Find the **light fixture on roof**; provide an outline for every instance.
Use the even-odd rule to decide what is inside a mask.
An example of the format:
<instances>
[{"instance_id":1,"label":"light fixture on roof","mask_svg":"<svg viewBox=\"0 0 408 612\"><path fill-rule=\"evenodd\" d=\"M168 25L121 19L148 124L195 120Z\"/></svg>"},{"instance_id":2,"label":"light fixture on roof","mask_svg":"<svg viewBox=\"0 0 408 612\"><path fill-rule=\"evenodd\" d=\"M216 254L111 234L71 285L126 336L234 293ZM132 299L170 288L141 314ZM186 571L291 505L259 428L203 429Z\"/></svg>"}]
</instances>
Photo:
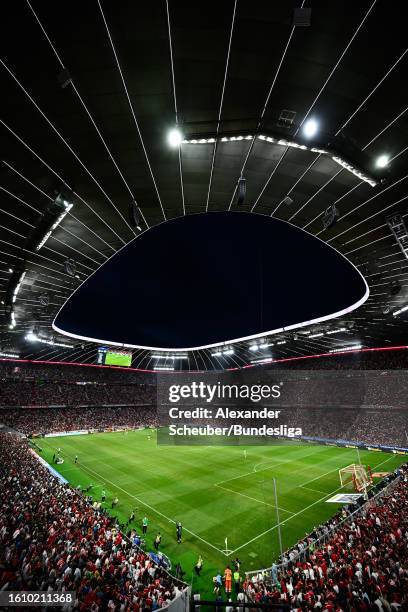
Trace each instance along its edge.
<instances>
[{"instance_id":1,"label":"light fixture on roof","mask_svg":"<svg viewBox=\"0 0 408 612\"><path fill-rule=\"evenodd\" d=\"M183 360L188 359L188 355L186 354L153 354L151 359L161 360L165 359L164 360L168 359L173 360Z\"/></svg>"},{"instance_id":2,"label":"light fixture on roof","mask_svg":"<svg viewBox=\"0 0 408 612\"><path fill-rule=\"evenodd\" d=\"M244 204L246 193L246 179L242 176L240 176L237 186L237 205L239 206Z\"/></svg>"},{"instance_id":3,"label":"light fixture on roof","mask_svg":"<svg viewBox=\"0 0 408 612\"><path fill-rule=\"evenodd\" d=\"M0 357L4 358L19 359L20 357L19 353L7 352L0 351Z\"/></svg>"},{"instance_id":4,"label":"light fixture on roof","mask_svg":"<svg viewBox=\"0 0 408 612\"><path fill-rule=\"evenodd\" d=\"M272 346L273 346L273 343L270 343L266 341L261 341L260 344L254 344L249 346L249 350L253 352L255 352L259 350L263 350Z\"/></svg>"},{"instance_id":5,"label":"light fixture on roof","mask_svg":"<svg viewBox=\"0 0 408 612\"><path fill-rule=\"evenodd\" d=\"M274 360L273 359L272 357L268 357L266 358L251 360L250 364L263 364L270 363Z\"/></svg>"},{"instance_id":6,"label":"light fixture on roof","mask_svg":"<svg viewBox=\"0 0 408 612\"><path fill-rule=\"evenodd\" d=\"M231 348L227 348L229 349L223 351L223 355L228 355L226 356L234 354L234 349L230 347Z\"/></svg>"},{"instance_id":7,"label":"light fixture on roof","mask_svg":"<svg viewBox=\"0 0 408 612\"><path fill-rule=\"evenodd\" d=\"M294 200L289 196L287 194L282 201L282 203L287 206L288 206L292 205Z\"/></svg>"},{"instance_id":8,"label":"light fixture on roof","mask_svg":"<svg viewBox=\"0 0 408 612\"><path fill-rule=\"evenodd\" d=\"M323 228L325 230L332 228L336 223L338 218L339 218L339 212L335 204L331 204L326 209L322 218Z\"/></svg>"},{"instance_id":9,"label":"light fixture on roof","mask_svg":"<svg viewBox=\"0 0 408 612\"><path fill-rule=\"evenodd\" d=\"M141 216L139 208L135 200L132 200L129 204L129 208L128 212L129 216L129 221L132 227L134 227L139 231L141 231Z\"/></svg>"},{"instance_id":10,"label":"light fixture on roof","mask_svg":"<svg viewBox=\"0 0 408 612\"><path fill-rule=\"evenodd\" d=\"M302 131L303 135L307 138L313 138L317 133L319 128L319 124L318 123L315 119L311 118L306 121L303 126Z\"/></svg>"},{"instance_id":11,"label":"light fixture on roof","mask_svg":"<svg viewBox=\"0 0 408 612\"><path fill-rule=\"evenodd\" d=\"M330 335L338 333L347 331L347 328L345 327L340 327L342 328L333 329L326 332L329 336Z\"/></svg>"},{"instance_id":12,"label":"light fixture on roof","mask_svg":"<svg viewBox=\"0 0 408 612\"><path fill-rule=\"evenodd\" d=\"M9 314L9 323L8 328L11 330L15 328L16 326L15 314L13 310L11 310L11 311Z\"/></svg>"},{"instance_id":13,"label":"light fixture on roof","mask_svg":"<svg viewBox=\"0 0 408 612\"><path fill-rule=\"evenodd\" d=\"M355 351L359 350L363 348L362 344L353 344L355 345L350 345L339 348L329 350L329 353L340 353L350 351Z\"/></svg>"},{"instance_id":14,"label":"light fixture on roof","mask_svg":"<svg viewBox=\"0 0 408 612\"><path fill-rule=\"evenodd\" d=\"M402 313L407 311L408 310L408 306L403 306L405 307L402 307L397 310L396 310L392 313L394 317L397 316Z\"/></svg>"},{"instance_id":15,"label":"light fixture on roof","mask_svg":"<svg viewBox=\"0 0 408 612\"><path fill-rule=\"evenodd\" d=\"M30 342L34 342L38 341L38 339L37 335L32 332L30 332L26 334L25 339Z\"/></svg>"},{"instance_id":16,"label":"light fixture on roof","mask_svg":"<svg viewBox=\"0 0 408 612\"><path fill-rule=\"evenodd\" d=\"M56 341L52 338L48 339L43 337L39 337L34 331L30 332L25 335L25 339L29 342L38 342L44 344L61 347L66 348L72 348L72 345L61 342Z\"/></svg>"},{"instance_id":17,"label":"light fixture on roof","mask_svg":"<svg viewBox=\"0 0 408 612\"><path fill-rule=\"evenodd\" d=\"M235 351L234 350L232 347L225 347L224 349L215 351L216 352L211 353L211 356L216 357L226 356L233 355Z\"/></svg>"},{"instance_id":18,"label":"light fixture on roof","mask_svg":"<svg viewBox=\"0 0 408 612\"><path fill-rule=\"evenodd\" d=\"M183 137L179 129L175 128L171 130L170 130L167 137L168 142L171 147L175 148L179 147L183 139Z\"/></svg>"},{"instance_id":19,"label":"light fixture on roof","mask_svg":"<svg viewBox=\"0 0 408 612\"><path fill-rule=\"evenodd\" d=\"M377 158L375 163L376 167L381 168L386 168L389 164L389 156L382 154Z\"/></svg>"},{"instance_id":20,"label":"light fixture on roof","mask_svg":"<svg viewBox=\"0 0 408 612\"><path fill-rule=\"evenodd\" d=\"M367 165L374 166L374 161L370 158L361 157L362 152L356 147L345 146L343 139L336 139L331 143L327 143L327 148L323 144L318 144L313 137L320 131L320 122L314 118L310 118L302 124L302 129L293 136L283 137L281 132L268 129L264 129L261 133L249 134L239 131L223 133L215 132L208 132L204 134L188 134L182 138L182 144L199 145L216 142L225 143L236 141L257 139L269 144L300 149L327 156L356 177L374 187L381 183L384 179L378 176L378 172L374 174L369 172Z\"/></svg>"},{"instance_id":21,"label":"light fixture on roof","mask_svg":"<svg viewBox=\"0 0 408 612\"><path fill-rule=\"evenodd\" d=\"M370 186L375 187L378 183L378 179L374 178L350 163L338 155L332 155L332 160L357 177L361 180L368 183Z\"/></svg>"},{"instance_id":22,"label":"light fixture on roof","mask_svg":"<svg viewBox=\"0 0 408 612\"><path fill-rule=\"evenodd\" d=\"M66 199L71 196L70 192L60 191L56 196L54 200L49 204L30 234L26 241L26 249L33 251L39 251L44 245L53 232L61 223L73 206L73 204Z\"/></svg>"},{"instance_id":23,"label":"light fixture on roof","mask_svg":"<svg viewBox=\"0 0 408 612\"><path fill-rule=\"evenodd\" d=\"M65 273L66 273L70 276L74 277L76 276L77 266L75 261L73 258L69 258L64 262L63 266Z\"/></svg>"}]
</instances>

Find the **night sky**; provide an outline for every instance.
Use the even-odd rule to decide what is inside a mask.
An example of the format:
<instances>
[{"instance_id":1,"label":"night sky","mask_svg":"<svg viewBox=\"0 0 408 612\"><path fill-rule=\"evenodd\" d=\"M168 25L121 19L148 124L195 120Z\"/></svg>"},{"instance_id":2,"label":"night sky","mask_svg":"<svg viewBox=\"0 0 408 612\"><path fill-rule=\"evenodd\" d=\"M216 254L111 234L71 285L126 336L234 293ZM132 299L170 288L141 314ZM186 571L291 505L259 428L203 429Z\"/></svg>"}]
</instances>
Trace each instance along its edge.
<instances>
[{"instance_id":1,"label":"night sky","mask_svg":"<svg viewBox=\"0 0 408 612\"><path fill-rule=\"evenodd\" d=\"M61 310L55 321L56 326L62 330L91 338L159 348L191 348L260 333L334 313L353 304L363 297L366 287L360 275L348 261L326 244L302 230L283 221L257 214L238 212L217 212L191 215L174 219L156 226L145 232L117 253L80 287Z\"/></svg>"}]
</instances>

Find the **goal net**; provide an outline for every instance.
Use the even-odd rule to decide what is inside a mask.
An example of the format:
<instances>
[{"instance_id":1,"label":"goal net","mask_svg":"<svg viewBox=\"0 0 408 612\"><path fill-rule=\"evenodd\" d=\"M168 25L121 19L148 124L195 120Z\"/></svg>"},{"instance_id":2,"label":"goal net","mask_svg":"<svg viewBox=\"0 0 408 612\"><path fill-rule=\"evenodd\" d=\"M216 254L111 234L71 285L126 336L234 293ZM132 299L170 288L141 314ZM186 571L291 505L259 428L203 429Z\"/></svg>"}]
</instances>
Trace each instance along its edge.
<instances>
[{"instance_id":1,"label":"goal net","mask_svg":"<svg viewBox=\"0 0 408 612\"><path fill-rule=\"evenodd\" d=\"M363 491L370 485L372 481L371 474L371 470L362 465L352 464L339 470L339 474L341 486L343 487L349 484L351 484L355 490L359 492Z\"/></svg>"}]
</instances>

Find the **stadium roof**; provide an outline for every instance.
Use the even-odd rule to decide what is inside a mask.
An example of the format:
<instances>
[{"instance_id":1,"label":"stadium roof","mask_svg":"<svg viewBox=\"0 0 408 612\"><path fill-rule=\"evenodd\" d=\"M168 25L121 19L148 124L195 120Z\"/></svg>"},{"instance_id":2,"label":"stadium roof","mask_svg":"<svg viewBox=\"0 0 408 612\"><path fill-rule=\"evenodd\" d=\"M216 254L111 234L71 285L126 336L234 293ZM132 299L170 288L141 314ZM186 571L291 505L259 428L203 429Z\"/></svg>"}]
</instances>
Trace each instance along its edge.
<instances>
[{"instance_id":1,"label":"stadium roof","mask_svg":"<svg viewBox=\"0 0 408 612\"><path fill-rule=\"evenodd\" d=\"M141 231L175 217L209 211L244 210L287 220L326 241L350 259L366 278L371 295L357 311L300 332L285 332L274 338L274 348L254 349L252 341L244 341L214 357L210 349L190 354L189 369L237 367L271 354L278 358L326 352L353 345L372 346L406 344L406 312L397 313L408 303L404 227L399 216L392 220L400 239L392 232L388 215L406 215L408 135L408 105L402 85L407 75L407 50L403 19L385 2L302 2L311 11L293 12L302 3L231 0L198 4L168 0L150 3L121 2L119 7L104 0L79 5L32 1L9 3L5 11L0 66L2 92L0 122L2 149L0 169L0 290L3 303L1 350L31 358L89 362L95 361L95 344L63 338L51 327L56 314L73 291L108 259ZM135 350L132 365L143 368L154 365L150 351ZM177 126L185 143L171 148L167 135ZM68 347L28 341L24 337L29 333ZM239 207L239 177L246 178L246 197ZM333 203L339 218L324 214ZM136 225L128 208L136 201ZM311 136L310 118L316 122L317 134ZM326 230L322 222L338 221Z\"/></svg>"}]
</instances>

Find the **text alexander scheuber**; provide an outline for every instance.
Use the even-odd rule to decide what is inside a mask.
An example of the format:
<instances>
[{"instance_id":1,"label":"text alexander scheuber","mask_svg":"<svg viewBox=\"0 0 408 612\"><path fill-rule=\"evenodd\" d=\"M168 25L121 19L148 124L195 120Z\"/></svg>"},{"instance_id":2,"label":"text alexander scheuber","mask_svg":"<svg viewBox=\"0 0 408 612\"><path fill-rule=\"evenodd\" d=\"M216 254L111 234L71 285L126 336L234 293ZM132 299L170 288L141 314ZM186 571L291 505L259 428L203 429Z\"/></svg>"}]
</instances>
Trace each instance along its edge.
<instances>
[{"instance_id":1,"label":"text alexander scheuber","mask_svg":"<svg viewBox=\"0 0 408 612\"><path fill-rule=\"evenodd\" d=\"M173 406L168 409L169 418L179 423L169 425L169 436L206 436L210 435L225 436L286 436L293 437L302 435L301 429L280 424L276 427L270 427L265 423L247 427L240 424L231 424L227 426L217 426L206 423L193 425L180 424L180 419L190 422L208 420L218 420L222 421L231 420L267 421L273 419L279 419L281 411L263 407L259 409L241 409L217 406L217 408L203 407L187 407ZM193 382L185 385L170 385L168 395L168 399L171 404L176 404L185 400L195 399L204 401L208 404L218 400L245 400L256 403L264 400L281 398L281 385L227 385L219 383L209 384L202 382Z\"/></svg>"}]
</instances>

